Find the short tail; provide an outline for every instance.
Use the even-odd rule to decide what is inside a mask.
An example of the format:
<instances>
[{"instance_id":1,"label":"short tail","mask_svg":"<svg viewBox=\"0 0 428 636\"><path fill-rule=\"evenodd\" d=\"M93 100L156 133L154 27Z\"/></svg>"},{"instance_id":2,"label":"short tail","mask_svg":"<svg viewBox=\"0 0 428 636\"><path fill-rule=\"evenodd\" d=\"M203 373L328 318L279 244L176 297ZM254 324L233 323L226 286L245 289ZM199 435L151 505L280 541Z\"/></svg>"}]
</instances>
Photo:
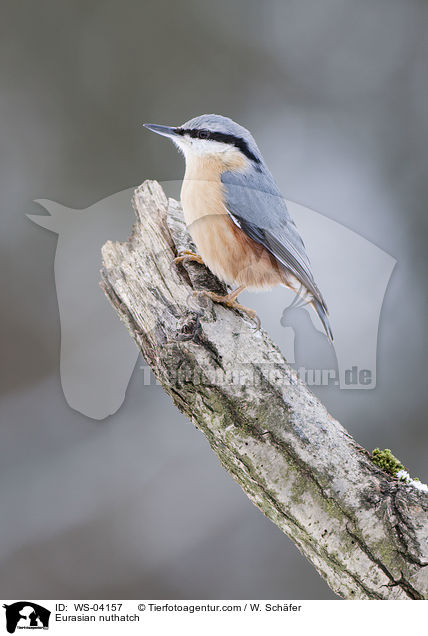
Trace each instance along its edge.
<instances>
[{"instance_id":1,"label":"short tail","mask_svg":"<svg viewBox=\"0 0 428 636\"><path fill-rule=\"evenodd\" d=\"M333 343L333 336L327 312L326 306L314 297L312 301L313 306L317 313L322 323L327 336L330 342Z\"/></svg>"}]
</instances>

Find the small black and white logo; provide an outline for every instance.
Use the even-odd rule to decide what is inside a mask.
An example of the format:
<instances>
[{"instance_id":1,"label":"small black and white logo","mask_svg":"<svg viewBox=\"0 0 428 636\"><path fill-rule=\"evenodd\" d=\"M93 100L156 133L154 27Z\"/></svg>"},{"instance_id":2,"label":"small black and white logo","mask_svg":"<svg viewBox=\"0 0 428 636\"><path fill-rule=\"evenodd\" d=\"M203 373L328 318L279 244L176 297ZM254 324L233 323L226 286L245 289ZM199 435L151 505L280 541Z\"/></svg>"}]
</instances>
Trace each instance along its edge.
<instances>
[{"instance_id":1,"label":"small black and white logo","mask_svg":"<svg viewBox=\"0 0 428 636\"><path fill-rule=\"evenodd\" d=\"M35 603L26 601L21 601L8 605L4 604L3 606L6 611L6 628L9 633L14 633L16 629L48 629L50 616L51 612L45 608Z\"/></svg>"}]
</instances>

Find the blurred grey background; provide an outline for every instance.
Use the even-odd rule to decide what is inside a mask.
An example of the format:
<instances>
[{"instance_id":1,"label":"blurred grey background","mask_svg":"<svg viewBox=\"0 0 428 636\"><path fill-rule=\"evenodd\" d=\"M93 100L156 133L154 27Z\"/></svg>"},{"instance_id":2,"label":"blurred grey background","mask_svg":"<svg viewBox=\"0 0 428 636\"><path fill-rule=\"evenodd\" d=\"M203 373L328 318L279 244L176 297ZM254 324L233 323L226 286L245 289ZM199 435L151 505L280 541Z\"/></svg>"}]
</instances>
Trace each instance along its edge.
<instances>
[{"instance_id":1,"label":"blurred grey background","mask_svg":"<svg viewBox=\"0 0 428 636\"><path fill-rule=\"evenodd\" d=\"M331 591L284 534L260 514L220 466L204 438L176 410L158 386L145 387L139 358L122 407L112 416L98 422L72 410L65 401L59 375L60 326L53 268L57 236L32 224L24 215L43 213L33 199L48 198L73 208L86 208L101 199L150 178L175 181L184 173L182 159L167 142L141 129L142 121L177 125L196 115L210 111L230 116L252 131L285 196L323 213L364 236L398 260L383 306L379 333L377 387L372 391L341 391L323 387L314 390L364 447L390 447L413 474L427 481L426 370L428 347L423 321L427 310L428 73L427 2L422 0L309 0L140 2L25 0L3 0L0 27L1 295L0 592L2 598L335 598ZM271 335L280 334L279 320Z\"/></svg>"}]
</instances>

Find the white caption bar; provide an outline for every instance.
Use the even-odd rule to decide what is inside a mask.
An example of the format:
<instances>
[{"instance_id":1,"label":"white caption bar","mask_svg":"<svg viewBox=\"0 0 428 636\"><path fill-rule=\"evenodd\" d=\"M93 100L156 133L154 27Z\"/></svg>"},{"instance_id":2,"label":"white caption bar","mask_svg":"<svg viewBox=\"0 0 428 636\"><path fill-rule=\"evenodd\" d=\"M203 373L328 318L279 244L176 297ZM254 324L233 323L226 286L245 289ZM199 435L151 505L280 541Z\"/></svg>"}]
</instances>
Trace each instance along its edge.
<instances>
[{"instance_id":1,"label":"white caption bar","mask_svg":"<svg viewBox=\"0 0 428 636\"><path fill-rule=\"evenodd\" d=\"M54 636L58 634L168 634L192 636L211 634L241 634L259 636L263 633L282 634L296 630L313 630L313 633L343 636L344 631L348 635L385 633L389 629L397 633L411 633L412 629L426 624L428 609L426 602L411 603L404 601L358 601L222 600L129 600L123 601L31 600L7 600L1 602L3 615L0 619L0 633L16 633L22 636L45 629Z\"/></svg>"}]
</instances>

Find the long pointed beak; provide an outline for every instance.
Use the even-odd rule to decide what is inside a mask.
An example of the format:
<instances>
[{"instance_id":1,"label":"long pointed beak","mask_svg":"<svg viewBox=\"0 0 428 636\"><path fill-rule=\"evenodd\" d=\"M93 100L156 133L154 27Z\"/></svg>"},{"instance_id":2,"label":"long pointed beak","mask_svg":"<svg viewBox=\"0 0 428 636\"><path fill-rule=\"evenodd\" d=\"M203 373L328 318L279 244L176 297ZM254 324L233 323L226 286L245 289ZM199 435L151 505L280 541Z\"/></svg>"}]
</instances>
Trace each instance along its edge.
<instances>
[{"instance_id":1,"label":"long pointed beak","mask_svg":"<svg viewBox=\"0 0 428 636\"><path fill-rule=\"evenodd\" d=\"M177 134L174 127L170 127L166 126L151 124L143 124L146 128L154 132L163 136L169 137L173 137L178 135Z\"/></svg>"}]
</instances>

